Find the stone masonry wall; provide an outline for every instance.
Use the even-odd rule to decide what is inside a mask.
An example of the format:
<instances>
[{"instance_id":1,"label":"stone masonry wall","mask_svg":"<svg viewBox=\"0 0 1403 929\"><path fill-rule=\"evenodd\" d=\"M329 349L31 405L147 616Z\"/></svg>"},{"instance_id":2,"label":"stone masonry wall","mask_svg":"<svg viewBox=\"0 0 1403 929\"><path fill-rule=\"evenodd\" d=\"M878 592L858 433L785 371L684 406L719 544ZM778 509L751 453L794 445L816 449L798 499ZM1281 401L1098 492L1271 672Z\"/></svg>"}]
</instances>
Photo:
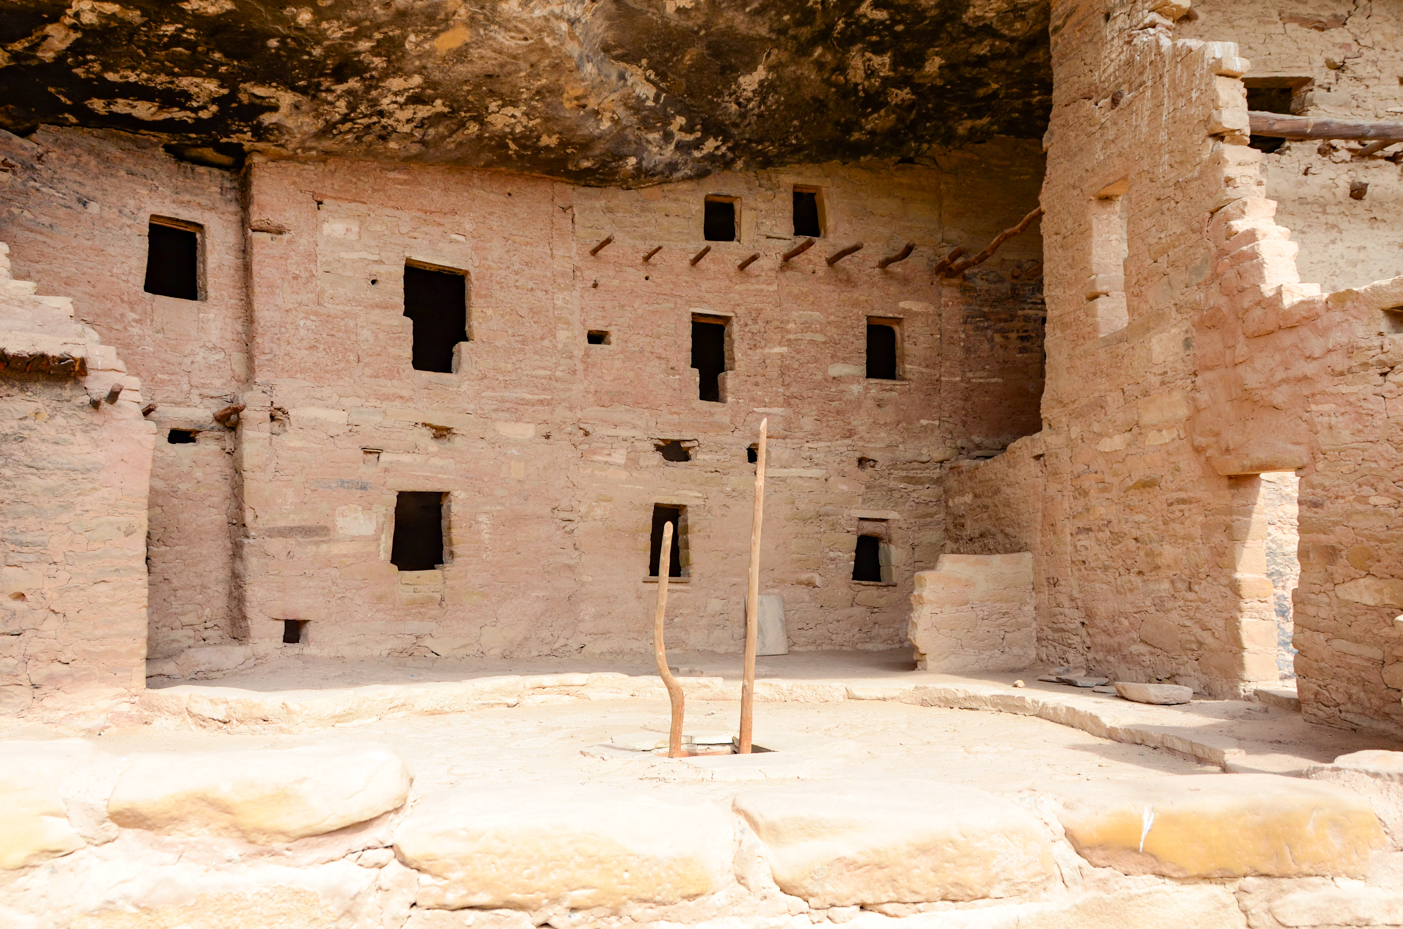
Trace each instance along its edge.
<instances>
[{"instance_id":1,"label":"stone masonry wall","mask_svg":"<svg viewBox=\"0 0 1403 929\"><path fill-rule=\"evenodd\" d=\"M37 708L89 713L144 687L147 586L145 563L146 512L154 429L141 417L140 380L127 374L114 349L100 344L95 331L74 321L70 299L35 295L35 283L12 280L6 245L0 243L0 711L11 713Z\"/></svg>"},{"instance_id":2,"label":"stone masonry wall","mask_svg":"<svg viewBox=\"0 0 1403 929\"><path fill-rule=\"evenodd\" d=\"M1241 55L1251 61L1248 84L1289 81L1301 85L1295 96L1297 112L1308 116L1397 120L1403 111L1403 45L1403 7L1393 3L1359 3L1349 0L1273 0L1245 3L1238 0L1195 0L1192 16L1177 25L1177 37L1237 42ZM1364 142L1289 142L1261 160L1267 195L1278 203L1276 219L1300 246L1297 262L1302 279L1320 283L1329 291L1358 286L1403 273L1399 216L1403 206L1403 179L1398 166L1400 147L1395 145L1364 159L1354 157Z\"/></svg>"},{"instance_id":3,"label":"stone masonry wall","mask_svg":"<svg viewBox=\"0 0 1403 929\"><path fill-rule=\"evenodd\" d=\"M860 168L831 165L760 174L735 174L641 190L586 189L500 174L345 163L257 163L249 180L254 381L239 428L250 636L258 648L276 648L284 619L310 620L307 650L327 654L540 655L644 650L654 586L645 582L653 504L685 506L685 580L672 586L669 642L679 648L732 650L740 643L753 473L745 457L761 419L769 420L770 449L762 587L783 596L791 644L796 648L896 646L903 641L912 571L933 564L943 547L942 509L930 468L966 449L1000 448L1031 428L1041 377L1038 236L1020 236L964 283L932 278L930 266L955 243L977 248L1031 207L1042 164L1024 143L995 143L918 166ZM400 285L406 259L467 272L471 337L451 375L412 370ZM447 564L432 572L397 572L388 561L396 490L447 492ZM723 403L700 402L689 353L692 314L731 317ZM901 319L903 377L893 383L863 377L867 316ZM793 245L789 192L796 183L822 190L826 234L811 251L782 266L778 256ZM851 581L858 519L888 520L891 585ZM700 262L702 200L709 193L739 198L740 242L715 242ZM696 443L691 462L665 462L654 445L669 438ZM912 259L880 272L874 262L909 240L919 245ZM855 241L865 249L830 268L823 258ZM586 330L607 330L609 344L587 345ZM743 272L736 264L757 251L762 257ZM612 234L614 241L592 257L588 249Z\"/></svg>"},{"instance_id":4,"label":"stone masonry wall","mask_svg":"<svg viewBox=\"0 0 1403 929\"><path fill-rule=\"evenodd\" d=\"M0 153L10 167L0 173L0 239L11 244L17 276L35 281L43 292L73 296L80 319L93 326L141 378L161 434L154 458L149 513L150 651L157 658L197 645L232 642L236 618L231 518L237 518L231 438L210 417L240 394L247 372L245 345L246 320L242 222L237 179L224 171L178 162L151 140L120 134L44 128L26 140L0 131ZM202 228L202 300L182 300L144 292L147 225L152 216L198 223ZM164 437L172 427L198 429L196 444L172 445Z\"/></svg>"}]
</instances>

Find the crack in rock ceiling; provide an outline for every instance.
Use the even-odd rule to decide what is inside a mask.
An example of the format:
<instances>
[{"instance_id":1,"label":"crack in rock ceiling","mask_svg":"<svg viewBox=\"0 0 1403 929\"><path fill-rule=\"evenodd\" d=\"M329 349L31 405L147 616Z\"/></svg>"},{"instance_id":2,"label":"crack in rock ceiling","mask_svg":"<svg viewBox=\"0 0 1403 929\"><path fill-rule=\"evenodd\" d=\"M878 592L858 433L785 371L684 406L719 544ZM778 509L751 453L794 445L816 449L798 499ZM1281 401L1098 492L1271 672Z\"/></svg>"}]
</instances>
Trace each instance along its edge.
<instances>
[{"instance_id":1,"label":"crack in rock ceiling","mask_svg":"<svg viewBox=\"0 0 1403 929\"><path fill-rule=\"evenodd\" d=\"M303 0L298 6L251 0L7 0L0 21L0 126L22 134L43 123L156 133L193 160L231 164L247 149L289 155L328 154L511 169L586 183L632 185L703 175L722 168L753 168L861 157L920 157L934 147L976 142L998 134L1035 139L1045 130L1051 90L1046 0L601 0Z\"/></svg>"}]
</instances>

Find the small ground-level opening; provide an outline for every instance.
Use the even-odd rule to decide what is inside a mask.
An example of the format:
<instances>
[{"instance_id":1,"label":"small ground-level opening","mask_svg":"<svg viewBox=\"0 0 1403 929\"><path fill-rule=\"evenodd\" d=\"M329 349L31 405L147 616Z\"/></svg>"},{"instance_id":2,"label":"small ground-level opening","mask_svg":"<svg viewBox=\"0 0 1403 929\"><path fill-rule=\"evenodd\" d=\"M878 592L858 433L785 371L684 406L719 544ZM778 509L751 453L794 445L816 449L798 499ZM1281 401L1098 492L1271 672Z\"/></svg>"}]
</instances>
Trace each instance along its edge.
<instances>
[{"instance_id":1,"label":"small ground-level opening","mask_svg":"<svg viewBox=\"0 0 1403 929\"><path fill-rule=\"evenodd\" d=\"M687 462L692 460L692 449L696 445L695 441L687 440L669 439L671 440L658 440L654 443L656 449L664 460L671 462Z\"/></svg>"},{"instance_id":2,"label":"small ground-level opening","mask_svg":"<svg viewBox=\"0 0 1403 929\"><path fill-rule=\"evenodd\" d=\"M397 494L392 544L391 563L401 571L416 571L433 570L444 563L444 492L401 491Z\"/></svg>"},{"instance_id":3,"label":"small ground-level opening","mask_svg":"<svg viewBox=\"0 0 1403 929\"><path fill-rule=\"evenodd\" d=\"M282 644L306 644L308 620L283 620L283 627Z\"/></svg>"},{"instance_id":4,"label":"small ground-level opening","mask_svg":"<svg viewBox=\"0 0 1403 929\"><path fill-rule=\"evenodd\" d=\"M167 442L170 444L192 444L196 442L196 431L187 429L172 429L168 431Z\"/></svg>"},{"instance_id":5,"label":"small ground-level opening","mask_svg":"<svg viewBox=\"0 0 1403 929\"><path fill-rule=\"evenodd\" d=\"M727 368L727 353L726 348L727 320L723 317L693 315L692 323L691 367L698 370L698 399L711 402L724 402L721 391L720 376Z\"/></svg>"},{"instance_id":6,"label":"small ground-level opening","mask_svg":"<svg viewBox=\"0 0 1403 929\"><path fill-rule=\"evenodd\" d=\"M406 263L404 270L404 315L413 321L412 367L416 370L451 373L453 369L453 358L456 345L469 340L467 328L467 284L465 272Z\"/></svg>"},{"instance_id":7,"label":"small ground-level opening","mask_svg":"<svg viewBox=\"0 0 1403 929\"><path fill-rule=\"evenodd\" d=\"M678 505L655 504L653 509L650 546L649 577L659 577L659 572L664 526L671 523L674 528L670 547L668 576L674 578L684 577L684 567L682 562L683 538L685 531L684 513L686 507Z\"/></svg>"},{"instance_id":8,"label":"small ground-level opening","mask_svg":"<svg viewBox=\"0 0 1403 929\"><path fill-rule=\"evenodd\" d=\"M587 344L594 345L605 345L610 344L610 332L603 330L591 330L587 332Z\"/></svg>"}]
</instances>

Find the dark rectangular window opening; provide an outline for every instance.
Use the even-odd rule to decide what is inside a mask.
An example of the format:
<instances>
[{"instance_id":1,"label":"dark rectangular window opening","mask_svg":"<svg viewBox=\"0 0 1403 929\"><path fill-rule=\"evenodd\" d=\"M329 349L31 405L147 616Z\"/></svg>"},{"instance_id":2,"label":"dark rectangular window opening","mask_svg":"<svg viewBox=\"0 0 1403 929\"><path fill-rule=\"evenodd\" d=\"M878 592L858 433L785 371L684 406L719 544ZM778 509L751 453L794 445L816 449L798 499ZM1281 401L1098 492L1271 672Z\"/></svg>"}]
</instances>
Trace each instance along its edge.
<instances>
[{"instance_id":1,"label":"dark rectangular window opening","mask_svg":"<svg viewBox=\"0 0 1403 929\"><path fill-rule=\"evenodd\" d=\"M758 445L752 444L747 448L746 455L747 462L753 464L758 463Z\"/></svg>"},{"instance_id":2,"label":"dark rectangular window opening","mask_svg":"<svg viewBox=\"0 0 1403 929\"><path fill-rule=\"evenodd\" d=\"M712 402L724 402L721 396L719 377L726 369L726 322L720 317L694 317L692 323L691 367L698 369L699 399Z\"/></svg>"},{"instance_id":3,"label":"dark rectangular window opening","mask_svg":"<svg viewBox=\"0 0 1403 929\"><path fill-rule=\"evenodd\" d=\"M663 527L669 523L673 524L673 534L670 549L669 578L683 577L681 558L683 525L682 518L684 507L656 504L653 509L650 546L649 577L657 577L659 572L663 531Z\"/></svg>"},{"instance_id":4,"label":"dark rectangular window opening","mask_svg":"<svg viewBox=\"0 0 1403 929\"><path fill-rule=\"evenodd\" d=\"M391 558L392 564L401 571L422 571L435 569L444 563L443 526L444 492L432 492L402 491L397 494Z\"/></svg>"},{"instance_id":5,"label":"dark rectangular window opening","mask_svg":"<svg viewBox=\"0 0 1403 929\"><path fill-rule=\"evenodd\" d=\"M590 330L587 334L587 344L596 345L605 345L610 344L610 332L602 330Z\"/></svg>"},{"instance_id":6,"label":"dark rectangular window opening","mask_svg":"<svg viewBox=\"0 0 1403 929\"><path fill-rule=\"evenodd\" d=\"M820 237L823 235L820 215L819 194L818 190L795 187L793 191L793 227L795 237Z\"/></svg>"},{"instance_id":7,"label":"dark rectangular window opening","mask_svg":"<svg viewBox=\"0 0 1403 929\"><path fill-rule=\"evenodd\" d=\"M881 321L869 318L866 329L866 377L872 379L899 380L898 350L899 346L898 327L894 321Z\"/></svg>"},{"instance_id":8,"label":"dark rectangular window opening","mask_svg":"<svg viewBox=\"0 0 1403 929\"><path fill-rule=\"evenodd\" d=\"M191 444L195 443L197 434L195 430L180 429L169 429L167 440L169 444Z\"/></svg>"},{"instance_id":9,"label":"dark rectangular window opening","mask_svg":"<svg viewBox=\"0 0 1403 929\"><path fill-rule=\"evenodd\" d=\"M186 300L199 300L199 263L200 225L174 220L164 220L152 217L148 226L148 251L144 287L145 292Z\"/></svg>"},{"instance_id":10,"label":"dark rectangular window opening","mask_svg":"<svg viewBox=\"0 0 1403 929\"><path fill-rule=\"evenodd\" d=\"M882 542L879 537L871 535L859 535L857 539L853 572L852 577L853 581L875 582L879 583L883 581L880 551Z\"/></svg>"},{"instance_id":11,"label":"dark rectangular window opening","mask_svg":"<svg viewBox=\"0 0 1403 929\"><path fill-rule=\"evenodd\" d=\"M704 202L704 240L709 241L734 241L738 239L737 228L736 201L730 198L707 196Z\"/></svg>"},{"instance_id":12,"label":"dark rectangular window opening","mask_svg":"<svg viewBox=\"0 0 1403 929\"><path fill-rule=\"evenodd\" d=\"M469 340L467 329L467 300L466 275L461 271L425 267L407 263L404 270L404 315L413 321L412 367L417 370L452 373L455 345Z\"/></svg>"},{"instance_id":13,"label":"dark rectangular window opening","mask_svg":"<svg viewBox=\"0 0 1403 929\"><path fill-rule=\"evenodd\" d=\"M283 631L282 640L283 644L306 644L307 620L283 620Z\"/></svg>"}]
</instances>

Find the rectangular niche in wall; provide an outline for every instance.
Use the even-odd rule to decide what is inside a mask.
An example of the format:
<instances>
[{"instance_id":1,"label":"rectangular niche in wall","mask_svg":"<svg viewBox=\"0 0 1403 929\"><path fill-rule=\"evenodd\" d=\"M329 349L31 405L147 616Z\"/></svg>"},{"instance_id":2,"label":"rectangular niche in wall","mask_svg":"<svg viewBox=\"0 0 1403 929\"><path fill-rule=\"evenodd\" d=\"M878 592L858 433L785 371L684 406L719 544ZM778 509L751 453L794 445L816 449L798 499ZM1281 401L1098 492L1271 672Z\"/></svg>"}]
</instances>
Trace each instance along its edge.
<instances>
[{"instance_id":1,"label":"rectangular niche in wall","mask_svg":"<svg viewBox=\"0 0 1403 929\"><path fill-rule=\"evenodd\" d=\"M151 217L148 227L148 251L144 287L145 292L179 299L200 300L200 243L202 227L196 224L168 218Z\"/></svg>"},{"instance_id":2,"label":"rectangular niche in wall","mask_svg":"<svg viewBox=\"0 0 1403 929\"><path fill-rule=\"evenodd\" d=\"M1256 78L1244 78L1248 110L1253 111L1286 114L1297 114L1301 113L1304 93L1312 84L1311 77L1269 76ZM1252 136L1249 143L1251 147L1268 154L1278 152L1286 142L1283 138L1264 136Z\"/></svg>"},{"instance_id":3,"label":"rectangular niche in wall","mask_svg":"<svg viewBox=\"0 0 1403 929\"><path fill-rule=\"evenodd\" d=\"M454 349L459 342L470 341L467 326L467 281L465 271L407 262L404 271L404 315L413 321L412 367L416 370L452 373Z\"/></svg>"},{"instance_id":4,"label":"rectangular niche in wall","mask_svg":"<svg viewBox=\"0 0 1403 929\"><path fill-rule=\"evenodd\" d=\"M892 318L868 317L866 329L866 377L870 379L900 380L901 320Z\"/></svg>"},{"instance_id":5,"label":"rectangular niche in wall","mask_svg":"<svg viewBox=\"0 0 1403 929\"><path fill-rule=\"evenodd\" d=\"M727 333L729 320L725 317L700 315L692 315L692 330L691 367L698 370L699 400L714 402L725 402L721 392L719 376L727 369Z\"/></svg>"},{"instance_id":6,"label":"rectangular niche in wall","mask_svg":"<svg viewBox=\"0 0 1403 929\"><path fill-rule=\"evenodd\" d=\"M283 627L282 644L306 644L308 620L283 620Z\"/></svg>"},{"instance_id":7,"label":"rectangular niche in wall","mask_svg":"<svg viewBox=\"0 0 1403 929\"><path fill-rule=\"evenodd\" d=\"M736 241L738 237L738 217L737 202L735 198L719 196L706 196L704 203L704 240L709 241Z\"/></svg>"},{"instance_id":8,"label":"rectangular niche in wall","mask_svg":"<svg viewBox=\"0 0 1403 929\"><path fill-rule=\"evenodd\" d=\"M392 543L391 562L399 571L416 571L433 570L444 563L444 544L445 492L402 491L397 493Z\"/></svg>"},{"instance_id":9,"label":"rectangular niche in wall","mask_svg":"<svg viewBox=\"0 0 1403 929\"><path fill-rule=\"evenodd\" d=\"M890 550L890 533L888 521L879 519L859 519L858 532L855 549L852 580L871 583L893 583Z\"/></svg>"},{"instance_id":10,"label":"rectangular niche in wall","mask_svg":"<svg viewBox=\"0 0 1403 929\"><path fill-rule=\"evenodd\" d=\"M1129 179L1122 179L1098 192L1091 202L1091 276L1087 291L1087 298L1093 306L1098 336L1105 337L1125 329L1128 324L1128 307L1125 276L1125 267L1128 254L1128 241L1125 199L1129 186Z\"/></svg>"},{"instance_id":11,"label":"rectangular niche in wall","mask_svg":"<svg viewBox=\"0 0 1403 929\"><path fill-rule=\"evenodd\" d=\"M673 535L670 548L669 578L683 577L682 551L684 547L685 522L684 518L685 506L656 504L653 509L650 544L649 577L657 577L659 573L663 532L663 527L669 523L673 524Z\"/></svg>"},{"instance_id":12,"label":"rectangular niche in wall","mask_svg":"<svg viewBox=\"0 0 1403 929\"><path fill-rule=\"evenodd\" d=\"M795 186L793 190L793 228L795 237L821 237L823 234L821 194L817 188Z\"/></svg>"}]
</instances>

